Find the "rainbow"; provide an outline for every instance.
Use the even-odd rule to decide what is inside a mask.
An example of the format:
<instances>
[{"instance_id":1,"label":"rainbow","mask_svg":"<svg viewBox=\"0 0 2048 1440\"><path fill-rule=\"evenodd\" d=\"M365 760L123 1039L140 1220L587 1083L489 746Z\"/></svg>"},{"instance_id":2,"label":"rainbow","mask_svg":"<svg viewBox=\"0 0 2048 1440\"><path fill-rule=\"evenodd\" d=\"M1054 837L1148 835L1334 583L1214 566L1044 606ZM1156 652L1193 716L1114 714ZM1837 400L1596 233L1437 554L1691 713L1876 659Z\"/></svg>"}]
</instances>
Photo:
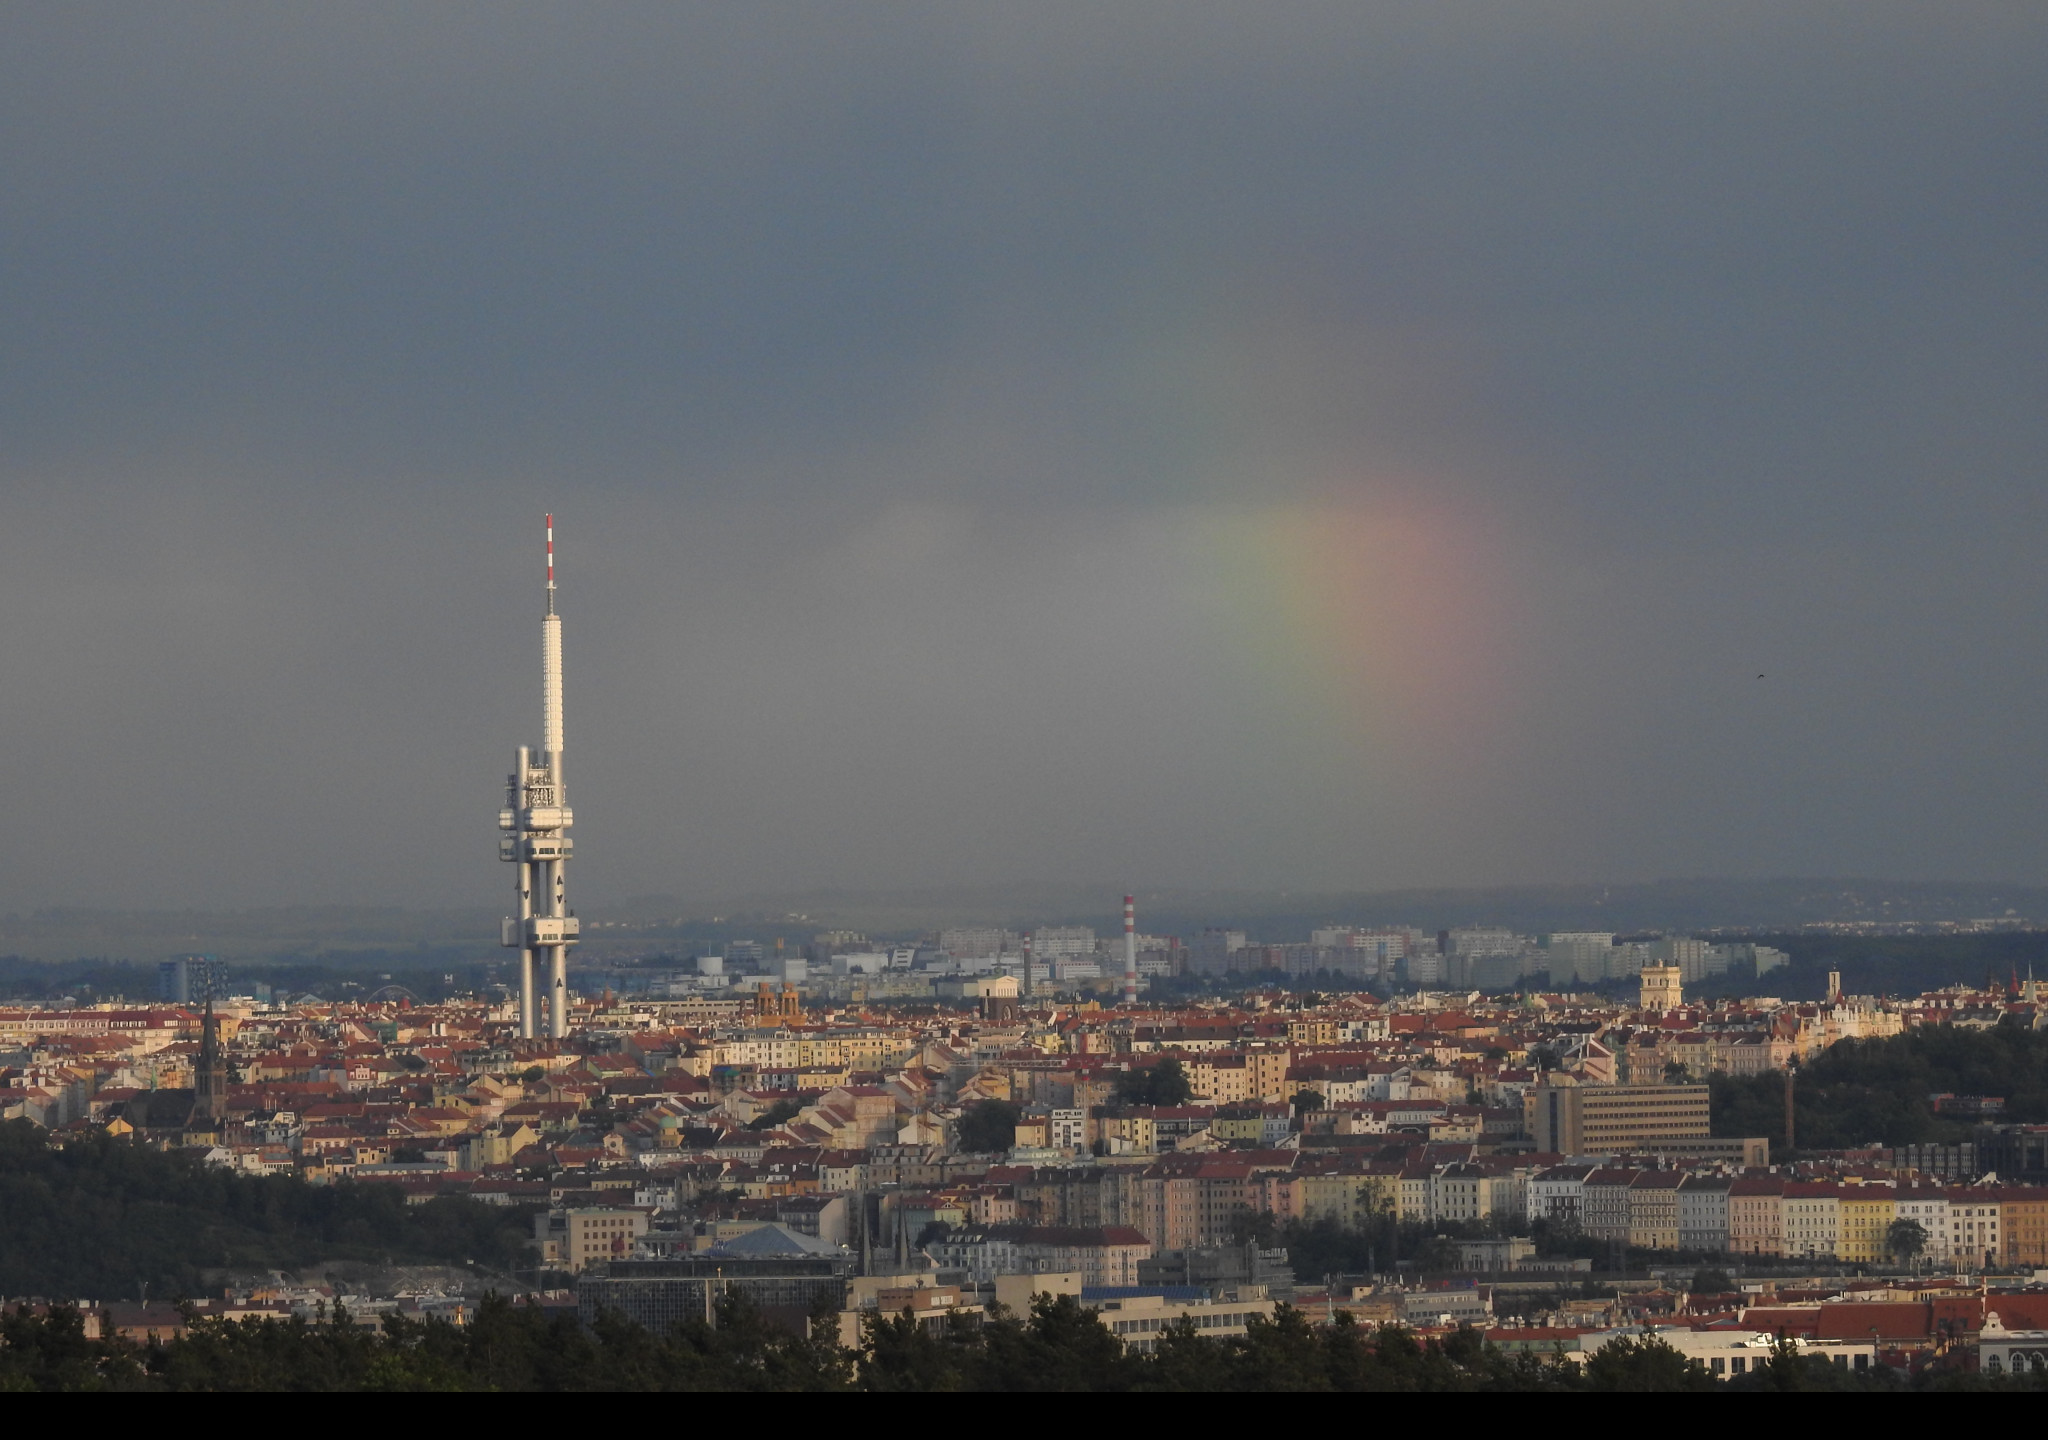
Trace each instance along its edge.
<instances>
[{"instance_id":1,"label":"rainbow","mask_svg":"<svg viewBox=\"0 0 2048 1440\"><path fill-rule=\"evenodd\" d=\"M1485 525L1453 504L1416 496L1418 487L1373 486L1286 503L1200 510L1193 526L1193 558L1213 576L1210 609L1221 637L1252 680L1294 698L1291 706L1334 739L1362 742L1381 755L1389 745L1407 762L1432 768L1468 760L1508 701L1510 669L1501 547Z\"/></svg>"}]
</instances>

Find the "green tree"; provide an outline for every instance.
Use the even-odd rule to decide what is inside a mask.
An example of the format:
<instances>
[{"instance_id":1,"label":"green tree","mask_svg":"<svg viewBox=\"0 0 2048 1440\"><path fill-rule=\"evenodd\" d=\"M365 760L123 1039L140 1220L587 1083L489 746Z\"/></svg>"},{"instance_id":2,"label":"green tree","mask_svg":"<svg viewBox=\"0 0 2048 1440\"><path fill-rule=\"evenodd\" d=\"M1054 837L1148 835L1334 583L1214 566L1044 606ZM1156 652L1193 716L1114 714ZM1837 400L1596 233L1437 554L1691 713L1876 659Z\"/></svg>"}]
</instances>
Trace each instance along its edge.
<instances>
[{"instance_id":1,"label":"green tree","mask_svg":"<svg viewBox=\"0 0 2048 1440\"><path fill-rule=\"evenodd\" d=\"M1913 1264L1926 1249L1929 1237L1923 1224L1914 1218L1898 1218L1889 1224L1886 1234L1887 1251L1903 1263Z\"/></svg>"},{"instance_id":2,"label":"green tree","mask_svg":"<svg viewBox=\"0 0 2048 1440\"><path fill-rule=\"evenodd\" d=\"M1588 1388L1603 1391L1652 1392L1708 1391L1717 1385L1703 1364L1688 1358L1663 1341L1653 1336L1638 1340L1624 1338L1606 1343L1586 1361L1585 1371Z\"/></svg>"},{"instance_id":3,"label":"green tree","mask_svg":"<svg viewBox=\"0 0 2048 1440\"><path fill-rule=\"evenodd\" d=\"M1786 1392L1815 1390L1837 1391L1895 1387L1898 1382L1889 1370L1858 1372L1833 1364L1826 1356L1802 1351L1797 1342L1781 1333L1775 1340L1769 1360L1754 1367L1748 1375L1728 1381L1729 1389Z\"/></svg>"},{"instance_id":4,"label":"green tree","mask_svg":"<svg viewBox=\"0 0 2048 1440\"><path fill-rule=\"evenodd\" d=\"M998 1314L981 1327L979 1353L970 1371L973 1389L988 1391L1119 1391L1128 1389L1134 1377L1121 1343L1104 1327L1097 1313L1081 1306L1073 1295L1039 1295L1033 1299L1029 1321Z\"/></svg>"},{"instance_id":5,"label":"green tree","mask_svg":"<svg viewBox=\"0 0 2048 1440\"><path fill-rule=\"evenodd\" d=\"M1192 1086L1181 1063L1177 1058L1169 1056L1153 1066L1127 1071L1118 1083L1118 1097L1126 1104L1173 1107L1187 1104L1192 1096Z\"/></svg>"},{"instance_id":6,"label":"green tree","mask_svg":"<svg viewBox=\"0 0 2048 1440\"><path fill-rule=\"evenodd\" d=\"M89 1340L82 1318L75 1308L59 1305L38 1316L24 1305L11 1312L0 1311L0 1391L82 1392L142 1389L146 1377L134 1346L115 1340Z\"/></svg>"},{"instance_id":7,"label":"green tree","mask_svg":"<svg viewBox=\"0 0 2048 1440\"><path fill-rule=\"evenodd\" d=\"M860 1389L881 1392L948 1392L966 1389L971 1345L958 1326L950 1322L945 1330L935 1335L906 1310L895 1318L876 1312L864 1317Z\"/></svg>"},{"instance_id":8,"label":"green tree","mask_svg":"<svg viewBox=\"0 0 2048 1440\"><path fill-rule=\"evenodd\" d=\"M1015 1144L1015 1128L1021 1118L1019 1106L1000 1100L983 1100L966 1107L958 1126L957 1143L960 1150L981 1154L1007 1152Z\"/></svg>"},{"instance_id":9,"label":"green tree","mask_svg":"<svg viewBox=\"0 0 2048 1440\"><path fill-rule=\"evenodd\" d=\"M778 1099L766 1112L749 1122L747 1129L757 1131L774 1128L798 1117L803 1109L801 1102L792 1098Z\"/></svg>"}]
</instances>

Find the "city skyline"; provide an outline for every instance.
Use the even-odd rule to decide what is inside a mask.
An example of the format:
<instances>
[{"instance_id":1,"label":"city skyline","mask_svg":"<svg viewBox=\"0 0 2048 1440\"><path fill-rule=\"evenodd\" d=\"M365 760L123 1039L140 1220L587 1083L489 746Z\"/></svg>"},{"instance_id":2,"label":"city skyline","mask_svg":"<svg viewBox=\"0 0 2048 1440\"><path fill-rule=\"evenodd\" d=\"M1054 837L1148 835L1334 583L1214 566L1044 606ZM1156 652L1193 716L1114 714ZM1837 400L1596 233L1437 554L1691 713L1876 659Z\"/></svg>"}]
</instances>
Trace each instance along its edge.
<instances>
[{"instance_id":1,"label":"city skyline","mask_svg":"<svg viewBox=\"0 0 2048 1440\"><path fill-rule=\"evenodd\" d=\"M1991 0L1503 6L1485 0L725 3L708 0L210 0L210 4L11 6L0 43L0 612L0 785L0 1392L357 1393L1980 1393L2048 1385L2048 583L2048 286L2048 8Z\"/></svg>"}]
</instances>

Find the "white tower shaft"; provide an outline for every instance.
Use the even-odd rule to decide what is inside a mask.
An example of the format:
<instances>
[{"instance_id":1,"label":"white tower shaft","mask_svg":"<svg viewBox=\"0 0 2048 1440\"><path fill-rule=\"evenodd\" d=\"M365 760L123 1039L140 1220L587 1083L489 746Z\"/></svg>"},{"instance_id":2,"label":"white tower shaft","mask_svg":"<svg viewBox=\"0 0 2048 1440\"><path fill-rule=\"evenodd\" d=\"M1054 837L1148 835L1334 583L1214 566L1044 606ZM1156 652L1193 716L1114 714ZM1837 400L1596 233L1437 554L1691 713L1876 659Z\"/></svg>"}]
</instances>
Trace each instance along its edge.
<instances>
[{"instance_id":1,"label":"white tower shaft","mask_svg":"<svg viewBox=\"0 0 2048 1440\"><path fill-rule=\"evenodd\" d=\"M567 908L564 865L574 844L565 834L574 821L565 796L561 618L556 609L552 524L551 514L546 525L546 602L543 620L542 746L538 753L523 745L515 753L515 773L508 778L507 808L500 812L500 828L512 833L500 846L501 858L518 863L518 916L505 922L503 942L521 949L520 1035L530 1039L539 1035L538 970L544 956L548 1036L556 1038L567 1036L568 1004L565 955L581 928Z\"/></svg>"}]
</instances>

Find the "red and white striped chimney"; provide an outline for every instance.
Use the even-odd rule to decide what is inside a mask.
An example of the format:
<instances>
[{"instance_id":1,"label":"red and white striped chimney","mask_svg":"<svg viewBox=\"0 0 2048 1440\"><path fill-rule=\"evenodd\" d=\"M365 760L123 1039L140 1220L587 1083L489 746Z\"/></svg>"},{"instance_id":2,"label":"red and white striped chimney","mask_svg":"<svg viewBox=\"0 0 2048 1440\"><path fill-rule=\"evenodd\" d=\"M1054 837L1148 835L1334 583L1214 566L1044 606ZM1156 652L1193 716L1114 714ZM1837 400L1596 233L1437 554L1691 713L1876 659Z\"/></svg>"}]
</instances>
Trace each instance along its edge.
<instances>
[{"instance_id":1,"label":"red and white striped chimney","mask_svg":"<svg viewBox=\"0 0 2048 1440\"><path fill-rule=\"evenodd\" d=\"M1135 1005L1138 997L1138 974L1135 947L1135 903L1133 895L1127 894L1124 898L1124 998L1126 1004Z\"/></svg>"}]
</instances>

